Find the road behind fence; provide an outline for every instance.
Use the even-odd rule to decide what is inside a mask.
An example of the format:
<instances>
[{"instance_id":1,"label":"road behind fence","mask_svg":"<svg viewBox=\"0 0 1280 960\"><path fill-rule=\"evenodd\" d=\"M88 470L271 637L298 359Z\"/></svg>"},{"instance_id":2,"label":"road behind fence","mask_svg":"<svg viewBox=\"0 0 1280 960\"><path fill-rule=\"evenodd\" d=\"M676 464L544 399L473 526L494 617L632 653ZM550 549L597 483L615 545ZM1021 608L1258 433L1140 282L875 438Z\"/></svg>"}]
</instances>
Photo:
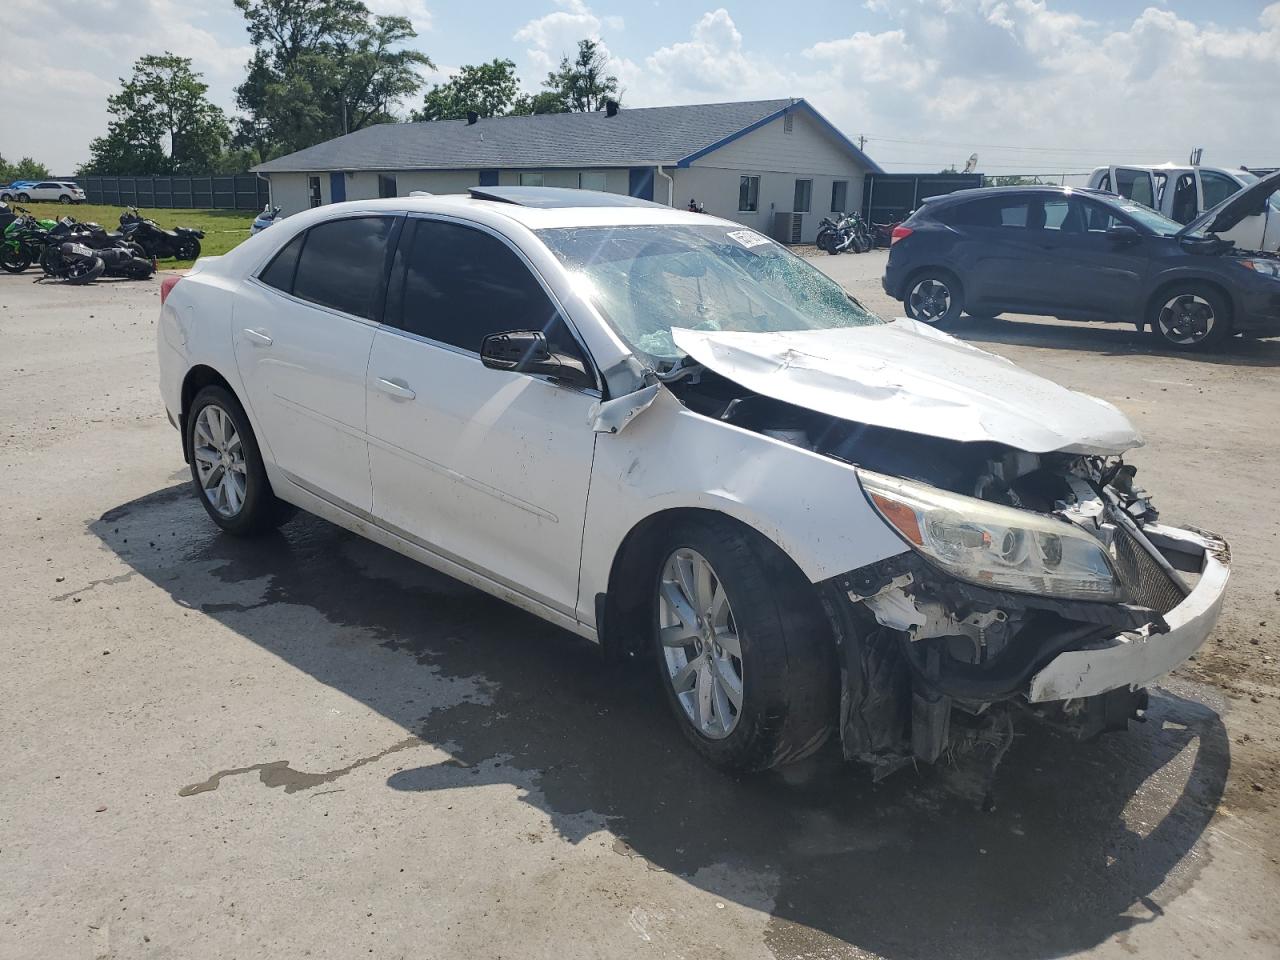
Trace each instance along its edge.
<instances>
[{"instance_id":1,"label":"road behind fence","mask_svg":"<svg viewBox=\"0 0 1280 960\"><path fill-rule=\"evenodd\" d=\"M89 202L112 205L151 208L223 209L260 210L268 203L269 195L267 182L253 174L232 175L118 176L87 176L78 181L85 191Z\"/></svg>"}]
</instances>

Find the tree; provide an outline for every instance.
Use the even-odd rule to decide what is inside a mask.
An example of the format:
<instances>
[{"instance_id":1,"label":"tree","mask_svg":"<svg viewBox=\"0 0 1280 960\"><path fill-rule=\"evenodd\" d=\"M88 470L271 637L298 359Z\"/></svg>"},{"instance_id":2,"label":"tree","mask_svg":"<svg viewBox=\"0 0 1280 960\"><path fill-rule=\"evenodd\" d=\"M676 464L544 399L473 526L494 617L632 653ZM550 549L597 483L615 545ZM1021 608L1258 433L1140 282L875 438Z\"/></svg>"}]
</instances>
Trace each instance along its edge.
<instances>
[{"instance_id":1,"label":"tree","mask_svg":"<svg viewBox=\"0 0 1280 960\"><path fill-rule=\"evenodd\" d=\"M563 57L557 70L549 73L543 87L560 98L570 111L588 112L603 109L607 100L618 100L620 95L617 77L607 73L609 59L607 54L598 42L590 39L579 40L577 55L572 60L567 56Z\"/></svg>"},{"instance_id":2,"label":"tree","mask_svg":"<svg viewBox=\"0 0 1280 960\"><path fill-rule=\"evenodd\" d=\"M10 164L0 155L0 183L8 183L21 180L48 180L52 175L46 166L29 157L24 157L16 164Z\"/></svg>"},{"instance_id":3,"label":"tree","mask_svg":"<svg viewBox=\"0 0 1280 960\"><path fill-rule=\"evenodd\" d=\"M561 94L555 91L545 91L535 94L520 94L514 100L509 111L510 115L531 115L569 112L569 105Z\"/></svg>"},{"instance_id":4,"label":"tree","mask_svg":"<svg viewBox=\"0 0 1280 960\"><path fill-rule=\"evenodd\" d=\"M463 65L457 74L444 83L435 85L425 94L422 109L414 112L411 118L415 121L462 119L472 110L482 117L498 116L509 112L517 100L519 83L513 60L496 58L489 62L478 65Z\"/></svg>"},{"instance_id":5,"label":"tree","mask_svg":"<svg viewBox=\"0 0 1280 960\"><path fill-rule=\"evenodd\" d=\"M281 155L373 124L393 120L392 105L418 91L422 82L416 68L433 66L427 55L402 47L417 35L407 17L373 15L361 0L233 0L245 18L249 36L256 48L244 82L237 89L237 104L246 116L238 124L236 146L255 149L262 158Z\"/></svg>"},{"instance_id":6,"label":"tree","mask_svg":"<svg viewBox=\"0 0 1280 960\"><path fill-rule=\"evenodd\" d=\"M107 99L107 110L114 118L109 122L107 136L95 139L90 146L91 159L83 171L100 174L206 173L216 165L231 134L223 111L207 99L207 86L191 68L191 59L167 53L142 57L135 63L131 79L121 81L121 91Z\"/></svg>"}]
</instances>

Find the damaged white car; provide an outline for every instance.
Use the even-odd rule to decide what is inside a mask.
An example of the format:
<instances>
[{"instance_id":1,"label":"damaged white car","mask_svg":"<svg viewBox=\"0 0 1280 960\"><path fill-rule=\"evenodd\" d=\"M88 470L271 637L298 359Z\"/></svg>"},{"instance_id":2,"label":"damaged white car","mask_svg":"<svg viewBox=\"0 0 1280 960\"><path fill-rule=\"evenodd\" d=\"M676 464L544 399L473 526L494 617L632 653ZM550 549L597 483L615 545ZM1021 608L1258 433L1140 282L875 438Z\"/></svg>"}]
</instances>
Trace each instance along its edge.
<instances>
[{"instance_id":1,"label":"damaged white car","mask_svg":"<svg viewBox=\"0 0 1280 960\"><path fill-rule=\"evenodd\" d=\"M163 401L181 434L196 493L214 522L231 534L259 534L301 507L624 654L654 659L679 724L702 755L726 769L757 770L804 758L838 735L845 754L885 771L975 742L1007 745L1014 713L1037 714L1086 735L1121 727L1145 705L1143 685L1176 667L1203 643L1221 608L1229 566L1227 545L1211 533L1165 526L1122 455L1143 442L1120 411L912 321L879 319L803 259L740 225L610 195L535 188L487 189L460 197L401 198L330 205L299 214L163 287L159 345Z\"/></svg>"}]
</instances>

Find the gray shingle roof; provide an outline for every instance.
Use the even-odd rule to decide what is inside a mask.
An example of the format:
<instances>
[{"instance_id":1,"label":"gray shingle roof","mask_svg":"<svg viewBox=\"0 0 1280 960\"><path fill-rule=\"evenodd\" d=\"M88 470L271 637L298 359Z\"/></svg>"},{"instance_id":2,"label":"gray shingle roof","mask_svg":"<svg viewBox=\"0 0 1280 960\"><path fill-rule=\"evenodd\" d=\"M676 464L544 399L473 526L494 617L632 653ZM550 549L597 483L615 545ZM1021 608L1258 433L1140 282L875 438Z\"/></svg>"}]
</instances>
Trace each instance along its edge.
<instances>
[{"instance_id":1,"label":"gray shingle roof","mask_svg":"<svg viewBox=\"0 0 1280 960\"><path fill-rule=\"evenodd\" d=\"M660 164L674 164L776 114L794 102L812 110L805 102L782 99L728 103L622 109L612 118L601 112L486 118L470 126L465 120L375 125L256 166L255 171L267 173L339 170L410 170L532 167L615 167Z\"/></svg>"}]
</instances>

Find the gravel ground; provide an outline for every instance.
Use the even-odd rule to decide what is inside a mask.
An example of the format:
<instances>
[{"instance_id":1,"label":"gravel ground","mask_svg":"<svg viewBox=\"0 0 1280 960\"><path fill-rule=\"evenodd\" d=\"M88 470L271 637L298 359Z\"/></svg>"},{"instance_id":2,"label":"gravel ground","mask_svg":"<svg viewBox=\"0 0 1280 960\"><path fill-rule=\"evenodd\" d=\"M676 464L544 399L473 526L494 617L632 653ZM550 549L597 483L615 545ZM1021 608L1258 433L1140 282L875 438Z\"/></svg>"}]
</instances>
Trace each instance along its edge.
<instances>
[{"instance_id":1,"label":"gravel ground","mask_svg":"<svg viewBox=\"0 0 1280 960\"><path fill-rule=\"evenodd\" d=\"M10 752L0 790L0 958L451 957L1005 958L1218 956L1273 958L1280 952L1277 739L1277 512L1274 506L1280 343L1248 342L1206 359L1153 353L1128 329L1021 319L970 324L960 334L1065 383L1112 399L1136 420L1151 443L1132 458L1170 520L1189 519L1231 539L1236 572L1222 625L1196 662L1153 693L1150 722L1089 745L1027 727L1000 769L996 810L984 813L967 764L904 772L880 785L825 757L777 775L737 780L714 774L684 747L650 674L611 672L576 638L319 521L300 516L275 537L248 545L218 535L190 494L177 440L157 400L153 337L159 284L31 285L29 277L0 275L0 333L6 346L0 390L0 611L0 735ZM816 260L875 308L895 312L878 290L883 253Z\"/></svg>"}]
</instances>

